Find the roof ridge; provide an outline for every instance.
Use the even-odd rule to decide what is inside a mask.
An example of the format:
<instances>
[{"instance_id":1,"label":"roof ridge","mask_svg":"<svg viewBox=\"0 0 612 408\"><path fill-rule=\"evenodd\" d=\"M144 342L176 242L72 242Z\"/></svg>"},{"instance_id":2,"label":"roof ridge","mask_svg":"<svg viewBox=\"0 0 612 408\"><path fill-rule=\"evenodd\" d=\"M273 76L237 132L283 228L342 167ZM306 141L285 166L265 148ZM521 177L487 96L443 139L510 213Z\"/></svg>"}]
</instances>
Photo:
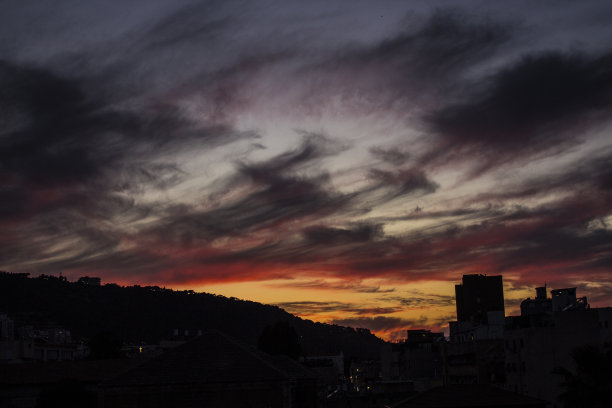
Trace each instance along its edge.
<instances>
[{"instance_id":1,"label":"roof ridge","mask_svg":"<svg viewBox=\"0 0 612 408\"><path fill-rule=\"evenodd\" d=\"M242 349L246 351L253 356L264 363L268 366L281 374L291 380L291 375L285 371L278 367L270 361L265 358L262 352L256 349L253 349L238 341L232 338L228 335L220 331L215 329L211 329L212 332L216 332L222 336L227 340L231 342Z\"/></svg>"}]
</instances>

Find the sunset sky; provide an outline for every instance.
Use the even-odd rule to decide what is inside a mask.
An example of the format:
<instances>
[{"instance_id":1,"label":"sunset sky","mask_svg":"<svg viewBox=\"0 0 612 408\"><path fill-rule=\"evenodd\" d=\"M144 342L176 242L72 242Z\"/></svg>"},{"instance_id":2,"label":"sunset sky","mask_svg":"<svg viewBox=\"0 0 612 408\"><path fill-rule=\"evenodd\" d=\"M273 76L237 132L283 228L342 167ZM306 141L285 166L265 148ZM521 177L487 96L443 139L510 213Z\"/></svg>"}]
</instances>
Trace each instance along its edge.
<instances>
[{"instance_id":1,"label":"sunset sky","mask_svg":"<svg viewBox=\"0 0 612 408\"><path fill-rule=\"evenodd\" d=\"M3 0L0 15L0 270L68 276L100 276L105 283L152 285L209 292L272 304L308 319L370 329L386 339L400 339L408 328L441 329L455 317L454 284L468 273L503 274L508 315L516 312L520 301L546 282L549 288L575 287L595 306L612 306L612 7L609 1L158 1L19 1Z\"/></svg>"}]
</instances>

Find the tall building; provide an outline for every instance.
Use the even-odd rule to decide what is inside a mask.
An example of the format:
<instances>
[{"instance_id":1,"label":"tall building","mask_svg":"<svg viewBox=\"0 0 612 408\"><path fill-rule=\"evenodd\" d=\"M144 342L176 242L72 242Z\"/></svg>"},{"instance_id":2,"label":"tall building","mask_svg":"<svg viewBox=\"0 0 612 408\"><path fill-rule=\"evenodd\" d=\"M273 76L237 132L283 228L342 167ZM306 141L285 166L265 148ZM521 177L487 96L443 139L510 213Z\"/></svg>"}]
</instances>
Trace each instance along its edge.
<instances>
[{"instance_id":1,"label":"tall building","mask_svg":"<svg viewBox=\"0 0 612 408\"><path fill-rule=\"evenodd\" d=\"M455 286L457 314L457 321L463 322L488 323L488 312L499 311L505 314L502 275L492 276L473 274L475 275L464 275L462 279L462 284Z\"/></svg>"},{"instance_id":2,"label":"tall building","mask_svg":"<svg viewBox=\"0 0 612 408\"><path fill-rule=\"evenodd\" d=\"M503 339L505 311L504 305L502 276L470 275L463 275L462 284L455 286L457 314L457 321L449 322L450 336L450 342L445 345L443 352L444 374L444 380L446 384L501 384L505 381Z\"/></svg>"}]
</instances>

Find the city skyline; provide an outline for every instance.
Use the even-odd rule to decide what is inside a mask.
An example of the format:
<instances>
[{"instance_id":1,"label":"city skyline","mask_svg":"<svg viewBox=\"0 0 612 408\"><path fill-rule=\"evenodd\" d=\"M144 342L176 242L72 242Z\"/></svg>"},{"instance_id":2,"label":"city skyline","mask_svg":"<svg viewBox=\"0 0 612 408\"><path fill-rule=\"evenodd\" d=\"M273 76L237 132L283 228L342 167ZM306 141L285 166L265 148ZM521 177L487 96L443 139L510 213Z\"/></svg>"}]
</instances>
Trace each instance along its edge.
<instances>
[{"instance_id":1,"label":"city skyline","mask_svg":"<svg viewBox=\"0 0 612 408\"><path fill-rule=\"evenodd\" d=\"M102 281L204 291L277 305L310 320L367 328L386 339L398 339L410 328L440 329L455 317L454 285L466 274L503 275L507 314L517 314L520 302L546 283L551 288L577 287L593 305L612 305L612 138L612 29L606 1L565 2L403 1L334 3L322 2L195 2L191 1L75 2L66 0L50 4L35 2L5 3L0 20L0 221L0 270L21 273L100 277Z\"/></svg>"}]
</instances>

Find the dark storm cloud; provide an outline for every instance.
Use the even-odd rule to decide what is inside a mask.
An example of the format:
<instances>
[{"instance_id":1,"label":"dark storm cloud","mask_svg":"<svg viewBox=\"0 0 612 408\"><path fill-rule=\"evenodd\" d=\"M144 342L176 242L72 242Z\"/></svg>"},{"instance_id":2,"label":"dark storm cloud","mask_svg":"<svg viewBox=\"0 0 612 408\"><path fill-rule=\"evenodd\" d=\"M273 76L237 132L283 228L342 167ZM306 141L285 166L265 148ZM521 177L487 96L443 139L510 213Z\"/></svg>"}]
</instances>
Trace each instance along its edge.
<instances>
[{"instance_id":1,"label":"dark storm cloud","mask_svg":"<svg viewBox=\"0 0 612 408\"><path fill-rule=\"evenodd\" d=\"M375 65L392 64L396 68L417 73L419 77L440 78L449 74L456 75L456 70L495 51L499 45L509 40L510 25L466 14L458 10L451 10L447 9L434 12L418 31L412 33L408 29L370 49L352 53L347 56L347 60L352 61L359 65Z\"/></svg>"},{"instance_id":2,"label":"dark storm cloud","mask_svg":"<svg viewBox=\"0 0 612 408\"><path fill-rule=\"evenodd\" d=\"M371 169L369 175L371 178L380 183L381 186L395 186L394 194L401 195L416 193L428 194L436 191L440 185L428 179L424 172L417 170L410 169L408 170L400 170L394 172L376 169Z\"/></svg>"},{"instance_id":3,"label":"dark storm cloud","mask_svg":"<svg viewBox=\"0 0 612 408\"><path fill-rule=\"evenodd\" d=\"M154 51L160 48L194 46L211 40L225 32L229 28L233 28L232 20L230 16L219 13L219 7L215 7L214 2L207 2L183 7L160 20L144 31L140 39L143 44L145 49L151 49Z\"/></svg>"},{"instance_id":4,"label":"dark storm cloud","mask_svg":"<svg viewBox=\"0 0 612 408\"><path fill-rule=\"evenodd\" d=\"M612 172L609 157L600 152L556 173L467 192L465 197L455 197L433 165L471 164L475 172L515 161L554 156L590 137L585 131L605 122L609 116L612 80L610 55L533 51L521 57L515 39L521 25L457 11L436 11L422 22L406 18L397 28L379 29L375 37L339 34L331 16L308 19L288 13L283 24L245 4L214 2L163 8L145 18L110 23L85 42L76 37L77 53L66 43L36 59L36 66L6 61L0 63L0 233L0 262L9 264L40 257L40 267L101 271L108 276L167 282L243 281L295 276L285 287L342 290L375 294L390 291L361 283L360 278L391 277L400 281L447 279L460 271L521 273L525 281L536 277L524 268L545 269L566 277L584 265L593 275L609 269L611 254L608 220ZM277 119L300 122L306 116L313 128L337 122L337 139L306 131L297 147L256 162L249 153L228 153L236 165L229 173L175 196L165 194L185 180L203 179L206 174L188 174L177 161L180 153L206 151L234 141L257 138L255 132L237 132L228 123L259 123L270 132L257 148L277 143ZM374 129L395 129L388 135L400 148L382 144L387 135L368 134L369 162L345 167L364 135L341 134L346 123L362 117L371 114ZM447 306L450 299L413 295L396 302L404 307ZM334 304L320 307L360 315L393 313L389 310ZM358 188L343 183L348 171L360 171ZM412 141L417 130L426 130L418 144L401 140L400 134ZM415 118L422 118L425 128L415 129ZM529 204L545 197L547 205ZM370 320L378 328L387 323ZM434 200L444 193L446 202ZM59 7L51 17L64 13Z\"/></svg>"},{"instance_id":5,"label":"dark storm cloud","mask_svg":"<svg viewBox=\"0 0 612 408\"><path fill-rule=\"evenodd\" d=\"M504 184L500 188L472 197L473 202L512 200L542 196L553 193L573 193L580 191L584 198L588 196L596 199L604 195L609 195L612 189L612 153L607 148L592 154L588 157L581 159L548 174L530 177L511 184Z\"/></svg>"},{"instance_id":6,"label":"dark storm cloud","mask_svg":"<svg viewBox=\"0 0 612 408\"><path fill-rule=\"evenodd\" d=\"M239 163L236 174L226 179L228 190L242 186L250 189L247 193L234 200L226 200L220 206L202 211L194 207L180 207L163 219L150 232L167 240L192 244L201 240L206 241L226 236L244 236L251 233L276 227L288 222L295 222L308 217L317 217L322 218L339 211L347 210L353 196L334 191L329 185L329 174L318 171L312 175L302 174L321 159L335 153L336 148L330 141L319 135L307 134L301 146L297 149L280 154L260 163Z\"/></svg>"},{"instance_id":7,"label":"dark storm cloud","mask_svg":"<svg viewBox=\"0 0 612 408\"><path fill-rule=\"evenodd\" d=\"M408 280L446 278L450 277L447 272L453 269L462 269L474 265L475 271L498 273L520 269L532 264L534 276L543 273L543 269L555 268L561 273L573 273L582 266L594 271L609 268L612 249L609 244L610 238L604 219L609 213L609 194L604 190L592 189L593 185L605 185L596 175L607 181L606 158L600 158L585 166L571 169L556 179L548 177L550 183L560 191L565 191L571 185L576 192L574 196L560 198L545 205L530 207L511 205L485 205L480 208L436 212L429 214L423 211L407 217L448 218L447 222L402 236L390 238L381 237L375 241L353 242L351 249L328 245L320 248L286 243L272 249L279 259L288 254L286 261L292 263L320 262L325 259L332 259L336 276L367 277L391 275ZM449 298L432 299L416 295L413 302L410 296L404 300L406 306L423 304L448 305ZM519 196L523 199L538 196L537 188L528 188L529 194ZM592 180L583 176L593 174ZM531 279L529 274L524 274L525 279ZM534 181L524 180L526 185ZM564 264L576 266L555 266Z\"/></svg>"},{"instance_id":8,"label":"dark storm cloud","mask_svg":"<svg viewBox=\"0 0 612 408\"><path fill-rule=\"evenodd\" d=\"M264 162L252 164L246 163L242 164L240 169L241 173L247 176L255 182L261 180L265 182L276 177L280 177L284 174L296 170L302 170L309 165L318 164L320 160L326 157L336 155L345 148L322 135L303 131L298 131L302 136L303 141L298 148L278 155Z\"/></svg>"},{"instance_id":9,"label":"dark storm cloud","mask_svg":"<svg viewBox=\"0 0 612 408\"><path fill-rule=\"evenodd\" d=\"M323 102L329 94L341 93L348 106L353 106L359 111L380 110L398 112L403 116L413 110L421 110L435 104L436 94L446 98L452 85L470 68L495 54L501 46L509 41L513 25L467 14L457 10L437 10L422 24L407 20L396 32L378 43L363 45L349 45L325 62L315 65L315 69L320 73L314 82L319 87L318 93L311 95L313 102ZM365 100L360 95L368 95Z\"/></svg>"},{"instance_id":10,"label":"dark storm cloud","mask_svg":"<svg viewBox=\"0 0 612 408\"><path fill-rule=\"evenodd\" d=\"M363 242L367 242L383 236L383 227L381 224L373 225L363 224L365 225L358 225L351 229L339 228L334 228L322 226L315 226L306 228L304 232L306 239L318 244L325 245L336 245L346 243Z\"/></svg>"},{"instance_id":11,"label":"dark storm cloud","mask_svg":"<svg viewBox=\"0 0 612 408\"><path fill-rule=\"evenodd\" d=\"M49 260L49 266L54 269L55 265L71 265L75 260L86 259L93 255L104 253L114 250L120 241L120 234L108 227L104 228L98 223L93 222L87 218L64 210L59 210L45 214L34 216L32 220L20 221L18 233L12 233L10 228L5 229L12 235L12 244L16 244L14 248L8 247L7 251L0 250L0 259L5 263L17 262L32 259L42 259Z\"/></svg>"},{"instance_id":12,"label":"dark storm cloud","mask_svg":"<svg viewBox=\"0 0 612 408\"><path fill-rule=\"evenodd\" d=\"M385 162L395 165L401 165L407 162L410 157L411 157L410 153L395 149L386 149L382 147L372 147L369 151L373 156Z\"/></svg>"},{"instance_id":13,"label":"dark storm cloud","mask_svg":"<svg viewBox=\"0 0 612 408\"><path fill-rule=\"evenodd\" d=\"M482 201L486 202L488 200L478 200L474 201L481 207L467 208L459 208L448 210L429 211L426 209L420 207L416 207L412 212L406 215L392 217L382 218L381 221L391 222L396 221L419 220L437 220L450 219L450 222L455 222L458 220L476 220L502 214L489 202L482 206ZM444 225L442 224L438 223L438 225Z\"/></svg>"},{"instance_id":14,"label":"dark storm cloud","mask_svg":"<svg viewBox=\"0 0 612 408\"><path fill-rule=\"evenodd\" d=\"M3 173L24 177L29 181L37 183L80 181L96 173L99 169L94 160L99 160L101 165L111 158L109 152L103 152L99 155L92 155L87 148L91 141L86 137L91 128L102 126L102 130L113 131L116 126L133 126L129 117L115 116L97 112L100 106L89 103L77 85L41 69L23 68L3 62L0 65L0 84L1 88L0 105L8 115L4 116L6 121L1 141L0 161Z\"/></svg>"},{"instance_id":15,"label":"dark storm cloud","mask_svg":"<svg viewBox=\"0 0 612 408\"><path fill-rule=\"evenodd\" d=\"M85 92L78 81L61 77L44 69L23 67L2 61L0 65L0 109L5 112L0 140L0 169L8 189L18 184L22 195L29 193L23 189L38 189L53 186L64 189L70 186L97 183L96 187L111 190L139 182L161 188L169 185L180 176L180 169L171 163L145 163L145 161L179 151L195 144L199 146L215 146L253 135L238 133L227 127L219 126L205 127L197 126L182 118L179 112L171 109L147 112L121 111ZM122 181L111 177L121 177L122 172L131 174Z\"/></svg>"},{"instance_id":16,"label":"dark storm cloud","mask_svg":"<svg viewBox=\"0 0 612 408\"><path fill-rule=\"evenodd\" d=\"M512 251L508 251L498 259L499 271L515 269L525 264L534 265L559 265L552 267L560 276L566 273L571 275L579 272L586 267L591 270L603 269L612 267L612 232L603 228L591 227L585 224L565 225L557 219L558 225L550 225L545 229L532 230L516 236L508 246L512 245ZM536 275L544 271L531 272Z\"/></svg>"},{"instance_id":17,"label":"dark storm cloud","mask_svg":"<svg viewBox=\"0 0 612 408\"><path fill-rule=\"evenodd\" d=\"M158 92L168 88L166 76L168 69L173 70L176 77L170 95L199 95L202 110L212 119L229 119L235 114L257 108L261 97L276 98L283 94L291 95L288 104L299 104L299 109L312 113L323 113L337 108L330 105L330 99L342 94L343 105L340 109L360 108L365 102L368 109L402 111L421 109L434 103L433 95L447 95L449 87L468 69L490 57L508 42L514 25L453 10L437 10L423 23L408 19L383 40L366 44L342 41L327 49L314 46L287 27L275 29L264 27L251 37L238 35L242 26L249 23L249 8L242 14L216 3L189 6L138 32L134 41L132 32L103 54L127 47L124 57L108 67L107 71L124 73L137 72L145 80L126 82L123 75L114 75L122 88L133 88L133 82L156 84L150 91ZM270 72L278 76L269 81ZM258 87L259 82L265 83L267 88ZM175 64L181 64L181 70L174 69Z\"/></svg>"},{"instance_id":18,"label":"dark storm cloud","mask_svg":"<svg viewBox=\"0 0 612 408\"><path fill-rule=\"evenodd\" d=\"M427 120L432 130L442 137L441 145L430 153L430 159L438 163L452 159L465 160L480 157L481 167L485 168L512 160L523 160L527 157L561 149L568 144L578 143L583 130L610 119L610 108L612 104L612 55L607 54L596 57L573 53L549 52L522 57L519 61L501 70L486 81L483 86L476 85L473 92L468 94L464 102L450 104L430 115Z\"/></svg>"},{"instance_id":19,"label":"dark storm cloud","mask_svg":"<svg viewBox=\"0 0 612 408\"><path fill-rule=\"evenodd\" d=\"M120 249L119 244L127 235L117 227L156 214L167 206L136 202L135 197L153 189L164 190L181 182L186 175L175 162L174 155L192 148L209 149L239 140L257 137L253 132L238 132L225 125L198 125L184 118L180 111L170 106L143 107L138 110L120 109L90 90L82 80L59 75L47 69L28 67L3 61L0 65L0 107L2 122L0 133L0 197L0 220L11 241L0 254L2 264L18 264L35 256L43 261L48 271L75 268L107 269L129 273L148 268L152 272L173 263L138 248Z\"/></svg>"},{"instance_id":20,"label":"dark storm cloud","mask_svg":"<svg viewBox=\"0 0 612 408\"><path fill-rule=\"evenodd\" d=\"M27 203L28 199L26 193L16 186L3 186L0 190L0 221L5 218L10 219L22 214L23 210Z\"/></svg>"},{"instance_id":21,"label":"dark storm cloud","mask_svg":"<svg viewBox=\"0 0 612 408\"><path fill-rule=\"evenodd\" d=\"M346 247L346 243L337 245L316 245L296 241L280 242L272 246L260 246L243 254L248 258L256 260L274 259L288 264L305 265L317 265L332 270L331 275L337 277L366 278L390 276L409 281L424 279L451 279L453 270L464 270L471 267L474 273L499 273L521 269L530 264L533 273L523 275L531 282L531 276L543 276L544 270L556 270L562 274L574 274L575 270L561 264L587 267L595 273L608 267L611 253L609 232L599 220L608 214L609 209L607 196L598 197L596 193L591 201L584 202L585 196L578 195L572 199L563 198L549 204L531 208L516 206L485 207L481 210L442 212L441 216L447 217L459 214L459 219L451 219L448 224L413 232L404 236L382 237L374 241L357 241ZM401 303L407 306L417 307L424 304L440 306L448 305L451 299L446 297L433 298L416 295L406 297Z\"/></svg>"}]
</instances>

